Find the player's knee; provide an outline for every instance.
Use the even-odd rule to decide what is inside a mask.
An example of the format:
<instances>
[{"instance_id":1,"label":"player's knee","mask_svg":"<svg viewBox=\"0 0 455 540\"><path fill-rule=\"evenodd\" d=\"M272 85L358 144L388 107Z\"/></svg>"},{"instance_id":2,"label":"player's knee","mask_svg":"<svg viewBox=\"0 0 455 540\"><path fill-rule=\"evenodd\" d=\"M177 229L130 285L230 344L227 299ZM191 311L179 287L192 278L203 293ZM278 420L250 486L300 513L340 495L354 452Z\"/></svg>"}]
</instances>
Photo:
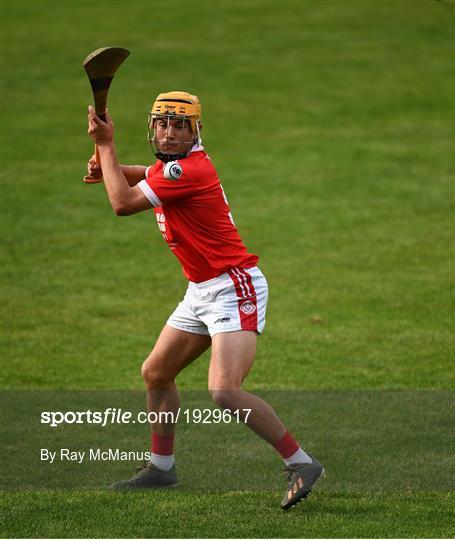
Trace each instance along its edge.
<instances>
[{"instance_id":1,"label":"player's knee","mask_svg":"<svg viewBox=\"0 0 455 540\"><path fill-rule=\"evenodd\" d=\"M230 389L210 389L209 391L213 400L217 405L223 409L227 409L234 410L236 407L237 398L236 395L236 390Z\"/></svg>"},{"instance_id":2,"label":"player's knee","mask_svg":"<svg viewBox=\"0 0 455 540\"><path fill-rule=\"evenodd\" d=\"M153 389L166 388L173 379L161 368L152 359L148 358L142 365L141 372L142 377L148 389Z\"/></svg>"}]
</instances>

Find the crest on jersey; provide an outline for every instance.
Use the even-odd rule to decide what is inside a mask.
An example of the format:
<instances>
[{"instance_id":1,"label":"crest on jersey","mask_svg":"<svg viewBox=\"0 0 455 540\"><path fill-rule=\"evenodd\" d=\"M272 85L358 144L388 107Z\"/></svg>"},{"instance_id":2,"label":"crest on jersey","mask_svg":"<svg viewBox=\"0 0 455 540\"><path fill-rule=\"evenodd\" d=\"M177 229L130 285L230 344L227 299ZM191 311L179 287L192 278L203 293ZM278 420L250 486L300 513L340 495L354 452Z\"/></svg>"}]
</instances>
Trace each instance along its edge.
<instances>
[{"instance_id":1,"label":"crest on jersey","mask_svg":"<svg viewBox=\"0 0 455 540\"><path fill-rule=\"evenodd\" d=\"M178 180L182 174L183 173L183 169L181 165L176 161L173 161L166 163L163 169L163 174L166 179L171 180Z\"/></svg>"},{"instance_id":2,"label":"crest on jersey","mask_svg":"<svg viewBox=\"0 0 455 540\"><path fill-rule=\"evenodd\" d=\"M248 300L242 303L239 308L244 314L251 314L255 312L256 310L256 305L252 302Z\"/></svg>"}]
</instances>

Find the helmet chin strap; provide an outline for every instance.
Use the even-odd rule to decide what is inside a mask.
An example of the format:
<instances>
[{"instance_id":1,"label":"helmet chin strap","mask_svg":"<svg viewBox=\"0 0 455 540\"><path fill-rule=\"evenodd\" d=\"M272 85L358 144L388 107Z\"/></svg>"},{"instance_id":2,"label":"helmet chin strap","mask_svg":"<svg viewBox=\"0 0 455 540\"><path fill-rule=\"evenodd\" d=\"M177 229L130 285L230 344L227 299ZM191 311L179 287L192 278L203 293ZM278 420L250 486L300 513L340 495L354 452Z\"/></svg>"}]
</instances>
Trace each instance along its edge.
<instances>
[{"instance_id":1,"label":"helmet chin strap","mask_svg":"<svg viewBox=\"0 0 455 540\"><path fill-rule=\"evenodd\" d=\"M165 163L178 160L187 157L188 153L177 153L173 154L165 153L158 151L153 154L157 157L156 158Z\"/></svg>"}]
</instances>

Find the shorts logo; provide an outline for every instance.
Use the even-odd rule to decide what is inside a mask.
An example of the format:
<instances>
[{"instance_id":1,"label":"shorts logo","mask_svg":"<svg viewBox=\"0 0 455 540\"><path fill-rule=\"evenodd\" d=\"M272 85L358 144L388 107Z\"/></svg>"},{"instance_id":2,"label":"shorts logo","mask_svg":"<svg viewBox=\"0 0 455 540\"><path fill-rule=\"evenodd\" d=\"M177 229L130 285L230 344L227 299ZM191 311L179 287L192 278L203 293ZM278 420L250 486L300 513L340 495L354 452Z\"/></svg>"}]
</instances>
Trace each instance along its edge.
<instances>
[{"instance_id":1,"label":"shorts logo","mask_svg":"<svg viewBox=\"0 0 455 540\"><path fill-rule=\"evenodd\" d=\"M230 317L224 317L220 318L214 321L214 324L221 323L229 322L230 321Z\"/></svg>"},{"instance_id":2,"label":"shorts logo","mask_svg":"<svg viewBox=\"0 0 455 540\"><path fill-rule=\"evenodd\" d=\"M256 310L256 306L250 301L246 301L242 304L241 304L239 309L244 313L247 314L251 314L255 312Z\"/></svg>"}]
</instances>

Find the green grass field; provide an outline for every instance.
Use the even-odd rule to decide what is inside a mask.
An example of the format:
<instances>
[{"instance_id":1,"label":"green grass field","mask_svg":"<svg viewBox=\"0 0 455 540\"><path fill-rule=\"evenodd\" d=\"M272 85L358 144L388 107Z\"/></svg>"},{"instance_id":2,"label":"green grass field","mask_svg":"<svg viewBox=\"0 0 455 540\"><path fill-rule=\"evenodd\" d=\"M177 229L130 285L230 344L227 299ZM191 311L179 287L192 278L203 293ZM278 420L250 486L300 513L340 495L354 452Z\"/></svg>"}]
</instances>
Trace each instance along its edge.
<instances>
[{"instance_id":1,"label":"green grass field","mask_svg":"<svg viewBox=\"0 0 455 540\"><path fill-rule=\"evenodd\" d=\"M249 249L258 254L270 287L267 327L245 387L257 392L292 390L297 397L279 410L305 446L325 463L328 475L309 500L284 515L278 508L283 489L278 458L245 431L232 431L231 451L245 456L225 455L207 429L192 447L182 427L182 488L172 492L117 495L104 491L103 484L77 487L78 469L69 470L71 489L13 485L1 490L4 537L452 537L455 512L453 482L454 368L454 274L455 2L451 0L172 1L60 2L1 0L2 18L2 282L2 344L3 462L10 478L15 468L25 470L36 457L27 426L12 422L15 399L36 404L41 390L60 397L76 391L137 391L143 388L138 369L186 286L177 261L164 245L151 212L125 218L114 217L102 185L86 186L81 181L92 146L86 134L86 108L92 98L81 60L92 50L107 45L127 47L132 53L113 82L108 105L116 126L117 147L122 163L147 165L154 160L145 138L147 113L158 92L183 88L200 96L203 108L203 139L222 180L237 225ZM182 373L177 382L187 391L206 388L207 354ZM260 485L244 485L249 473ZM216 470L216 486L209 473Z\"/></svg>"}]
</instances>

